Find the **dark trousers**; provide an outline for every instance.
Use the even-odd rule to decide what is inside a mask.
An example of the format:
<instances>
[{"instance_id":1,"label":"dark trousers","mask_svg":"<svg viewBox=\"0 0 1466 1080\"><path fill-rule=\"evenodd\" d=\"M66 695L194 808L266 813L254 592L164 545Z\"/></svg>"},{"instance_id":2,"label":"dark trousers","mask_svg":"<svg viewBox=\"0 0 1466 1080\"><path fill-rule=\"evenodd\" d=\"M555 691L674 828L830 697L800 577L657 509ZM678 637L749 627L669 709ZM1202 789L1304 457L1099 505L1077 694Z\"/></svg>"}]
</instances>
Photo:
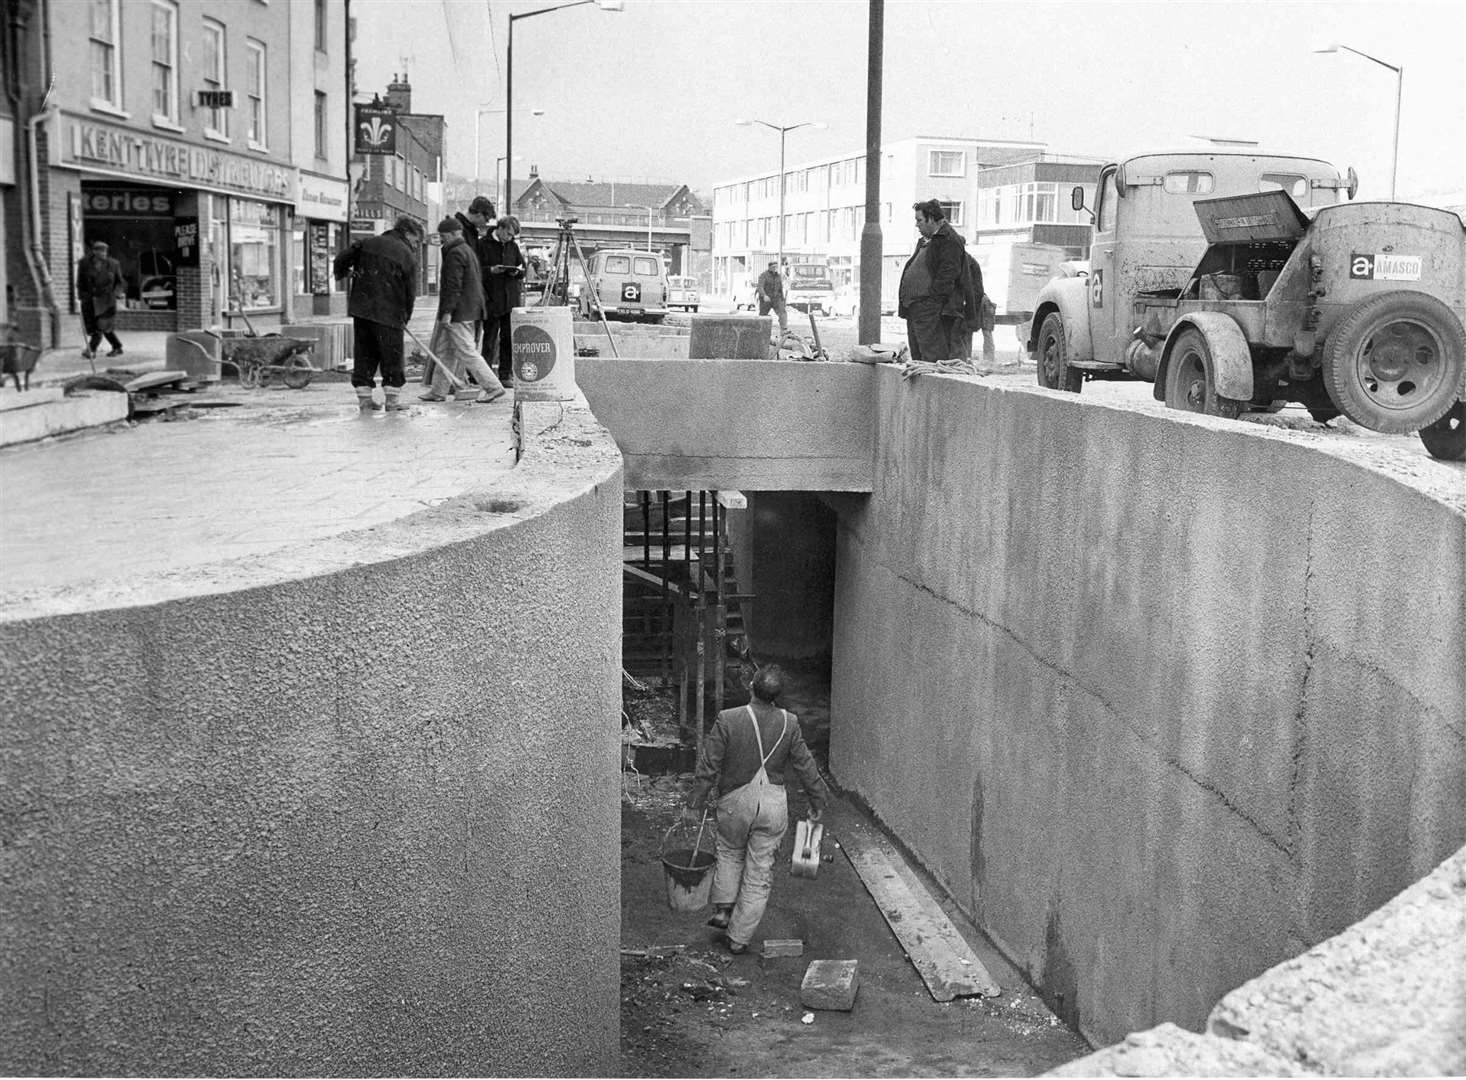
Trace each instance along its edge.
<instances>
[{"instance_id":1,"label":"dark trousers","mask_svg":"<svg viewBox=\"0 0 1466 1080\"><path fill-rule=\"evenodd\" d=\"M383 388L401 388L405 384L403 328L384 325L357 316L353 320L354 338L354 364L351 382L353 387L373 388L375 375L380 371Z\"/></svg>"},{"instance_id":2,"label":"dark trousers","mask_svg":"<svg viewBox=\"0 0 1466 1080\"><path fill-rule=\"evenodd\" d=\"M92 300L88 296L81 299L81 313L89 352L96 352L98 345L104 336L114 350L120 352L122 345L114 330L114 320L112 316L98 317L95 312Z\"/></svg>"},{"instance_id":3,"label":"dark trousers","mask_svg":"<svg viewBox=\"0 0 1466 1080\"><path fill-rule=\"evenodd\" d=\"M920 299L907 303L908 342L912 360L934 364L957 358L961 355L958 341L961 318L941 315L941 306L936 300Z\"/></svg>"},{"instance_id":4,"label":"dark trousers","mask_svg":"<svg viewBox=\"0 0 1466 1080\"><path fill-rule=\"evenodd\" d=\"M498 315L490 315L483 321L483 335L481 353L492 368L496 369L496 374L500 381L506 383L512 379L512 351L510 313L506 312Z\"/></svg>"}]
</instances>

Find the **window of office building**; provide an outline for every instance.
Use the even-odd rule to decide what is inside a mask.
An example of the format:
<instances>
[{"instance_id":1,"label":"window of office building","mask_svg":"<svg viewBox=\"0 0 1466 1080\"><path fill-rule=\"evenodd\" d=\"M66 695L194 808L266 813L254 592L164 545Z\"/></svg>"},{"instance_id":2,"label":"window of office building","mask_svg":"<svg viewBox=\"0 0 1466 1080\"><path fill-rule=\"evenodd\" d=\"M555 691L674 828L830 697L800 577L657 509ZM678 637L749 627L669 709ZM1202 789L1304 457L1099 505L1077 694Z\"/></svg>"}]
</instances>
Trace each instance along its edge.
<instances>
[{"instance_id":1,"label":"window of office building","mask_svg":"<svg viewBox=\"0 0 1466 1080\"><path fill-rule=\"evenodd\" d=\"M965 152L958 150L931 150L929 156L929 176L961 177L965 175Z\"/></svg>"},{"instance_id":2,"label":"window of office building","mask_svg":"<svg viewBox=\"0 0 1466 1080\"><path fill-rule=\"evenodd\" d=\"M954 202L938 201L949 224L954 227L962 227L964 223L963 218L964 204L959 201Z\"/></svg>"},{"instance_id":3,"label":"window of office building","mask_svg":"<svg viewBox=\"0 0 1466 1080\"><path fill-rule=\"evenodd\" d=\"M152 103L154 121L178 125L177 8L168 0L153 0L151 41Z\"/></svg>"},{"instance_id":4,"label":"window of office building","mask_svg":"<svg viewBox=\"0 0 1466 1080\"><path fill-rule=\"evenodd\" d=\"M92 104L121 110L121 82L117 47L120 35L119 23L118 0L91 0L90 36L91 90Z\"/></svg>"},{"instance_id":5,"label":"window of office building","mask_svg":"<svg viewBox=\"0 0 1466 1080\"><path fill-rule=\"evenodd\" d=\"M277 308L281 306L281 279L278 245L281 211L278 205L242 199L231 199L229 211L229 288L230 302L234 310L253 310Z\"/></svg>"},{"instance_id":6,"label":"window of office building","mask_svg":"<svg viewBox=\"0 0 1466 1080\"><path fill-rule=\"evenodd\" d=\"M225 29L222 24L205 19L203 23L203 55L200 75L205 89L215 91L224 89L226 85ZM205 135L218 139L228 139L228 109L212 108L205 111Z\"/></svg>"},{"instance_id":7,"label":"window of office building","mask_svg":"<svg viewBox=\"0 0 1466 1080\"><path fill-rule=\"evenodd\" d=\"M319 51L326 51L328 38L327 33L327 21L326 0L314 0L314 21L315 49Z\"/></svg>"},{"instance_id":8,"label":"window of office building","mask_svg":"<svg viewBox=\"0 0 1466 1080\"><path fill-rule=\"evenodd\" d=\"M252 148L265 149L267 145L266 110L267 57L265 44L249 39L246 43L246 83L247 97L248 143Z\"/></svg>"}]
</instances>

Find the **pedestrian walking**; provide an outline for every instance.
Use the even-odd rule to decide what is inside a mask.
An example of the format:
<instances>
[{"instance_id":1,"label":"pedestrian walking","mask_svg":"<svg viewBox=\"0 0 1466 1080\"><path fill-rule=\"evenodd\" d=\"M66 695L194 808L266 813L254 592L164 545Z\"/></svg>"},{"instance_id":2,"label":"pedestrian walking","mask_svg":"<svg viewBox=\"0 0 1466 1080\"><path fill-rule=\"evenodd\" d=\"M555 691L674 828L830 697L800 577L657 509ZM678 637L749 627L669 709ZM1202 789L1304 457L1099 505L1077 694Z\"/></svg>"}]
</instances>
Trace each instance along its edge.
<instances>
[{"instance_id":1,"label":"pedestrian walking","mask_svg":"<svg viewBox=\"0 0 1466 1080\"><path fill-rule=\"evenodd\" d=\"M487 309L483 338L483 354L491 366L496 366L498 379L506 386L512 385L511 310L522 305L525 259L518 242L518 220L512 216L507 215L499 219L493 232L483 243L487 299Z\"/></svg>"},{"instance_id":2,"label":"pedestrian walking","mask_svg":"<svg viewBox=\"0 0 1466 1080\"><path fill-rule=\"evenodd\" d=\"M115 331L117 302L125 293L125 281L119 261L108 254L109 244L98 239L92 243L90 251L77 262L76 286L87 343L82 356L90 359L96 356L99 344L104 335L111 347L108 357L122 356L124 349Z\"/></svg>"},{"instance_id":3,"label":"pedestrian walking","mask_svg":"<svg viewBox=\"0 0 1466 1080\"><path fill-rule=\"evenodd\" d=\"M766 269L757 280L756 290L760 315L767 315L771 309L777 314L781 335L787 331L787 312L783 279L777 261L771 261Z\"/></svg>"},{"instance_id":4,"label":"pedestrian walking","mask_svg":"<svg viewBox=\"0 0 1466 1080\"><path fill-rule=\"evenodd\" d=\"M965 264L965 242L951 227L939 202L931 199L913 204L916 228L920 234L915 250L903 269L898 292L898 315L907 321L909 346L912 362L941 365L960 358L961 345L958 338L965 315L965 296L962 286Z\"/></svg>"},{"instance_id":5,"label":"pedestrian walking","mask_svg":"<svg viewBox=\"0 0 1466 1080\"><path fill-rule=\"evenodd\" d=\"M354 345L354 364L351 382L363 412L378 410L397 411L404 408L397 399L405 382L403 332L414 310L418 267L416 251L423 237L422 225L409 217L399 217L388 232L355 242L334 260L334 277L351 280L347 313L353 317ZM385 402L377 404L373 397L376 377L380 373Z\"/></svg>"},{"instance_id":6,"label":"pedestrian walking","mask_svg":"<svg viewBox=\"0 0 1466 1080\"><path fill-rule=\"evenodd\" d=\"M731 953L744 953L761 920L771 891L773 862L789 822L784 768L791 764L810 801L809 820L818 821L829 792L803 737L796 715L774 704L784 688L782 671L775 665L759 667L751 682L751 699L748 706L721 711L702 746L686 813L695 816L712 803L717 809L716 864L710 897L716 910L708 925L725 930L725 941Z\"/></svg>"},{"instance_id":7,"label":"pedestrian walking","mask_svg":"<svg viewBox=\"0 0 1466 1080\"><path fill-rule=\"evenodd\" d=\"M477 255L464 237L460 220L455 216L444 218L438 225L441 247L438 307L432 349L439 361L432 377L429 392L419 396L423 401L445 401L449 382L444 365L461 379L467 369L481 388L477 402L491 403L507 393L479 351L476 336L485 306L481 271Z\"/></svg>"}]
</instances>

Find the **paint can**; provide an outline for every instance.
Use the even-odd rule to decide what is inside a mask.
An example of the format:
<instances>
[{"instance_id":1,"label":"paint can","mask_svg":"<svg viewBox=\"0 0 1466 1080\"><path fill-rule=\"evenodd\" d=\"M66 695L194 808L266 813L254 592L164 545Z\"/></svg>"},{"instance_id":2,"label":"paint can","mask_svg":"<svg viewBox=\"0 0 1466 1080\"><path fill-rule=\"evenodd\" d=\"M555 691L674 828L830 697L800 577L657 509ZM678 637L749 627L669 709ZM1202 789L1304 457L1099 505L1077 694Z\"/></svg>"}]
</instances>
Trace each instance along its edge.
<instances>
[{"instance_id":1,"label":"paint can","mask_svg":"<svg viewBox=\"0 0 1466 1080\"><path fill-rule=\"evenodd\" d=\"M517 402L574 400L577 396L572 315L569 306L554 307L514 308L511 313L511 350L515 397Z\"/></svg>"}]
</instances>

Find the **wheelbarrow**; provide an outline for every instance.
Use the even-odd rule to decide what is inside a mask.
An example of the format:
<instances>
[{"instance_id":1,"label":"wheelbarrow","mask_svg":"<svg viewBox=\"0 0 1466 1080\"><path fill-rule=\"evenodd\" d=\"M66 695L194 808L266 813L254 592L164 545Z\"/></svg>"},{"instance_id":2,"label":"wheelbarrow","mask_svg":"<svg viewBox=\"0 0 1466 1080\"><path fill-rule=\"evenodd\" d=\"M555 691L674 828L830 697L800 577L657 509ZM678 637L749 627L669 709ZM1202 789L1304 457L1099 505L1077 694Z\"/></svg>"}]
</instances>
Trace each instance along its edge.
<instances>
[{"instance_id":1,"label":"wheelbarrow","mask_svg":"<svg viewBox=\"0 0 1466 1080\"><path fill-rule=\"evenodd\" d=\"M205 331L220 341L221 363L233 366L238 373L240 386L252 388L265 387L273 375L278 375L287 387L300 390L309 384L317 370L310 360L317 343L316 339L284 336L276 333L259 335L244 312L226 312L227 316L244 318L248 333L242 337L226 337L211 330Z\"/></svg>"},{"instance_id":2,"label":"wheelbarrow","mask_svg":"<svg viewBox=\"0 0 1466 1080\"><path fill-rule=\"evenodd\" d=\"M35 367L41 353L40 348L19 340L13 339L0 343L0 383L3 383L3 376L9 374L17 391L29 389L30 374ZM24 374L24 387L21 379Z\"/></svg>"}]
</instances>

